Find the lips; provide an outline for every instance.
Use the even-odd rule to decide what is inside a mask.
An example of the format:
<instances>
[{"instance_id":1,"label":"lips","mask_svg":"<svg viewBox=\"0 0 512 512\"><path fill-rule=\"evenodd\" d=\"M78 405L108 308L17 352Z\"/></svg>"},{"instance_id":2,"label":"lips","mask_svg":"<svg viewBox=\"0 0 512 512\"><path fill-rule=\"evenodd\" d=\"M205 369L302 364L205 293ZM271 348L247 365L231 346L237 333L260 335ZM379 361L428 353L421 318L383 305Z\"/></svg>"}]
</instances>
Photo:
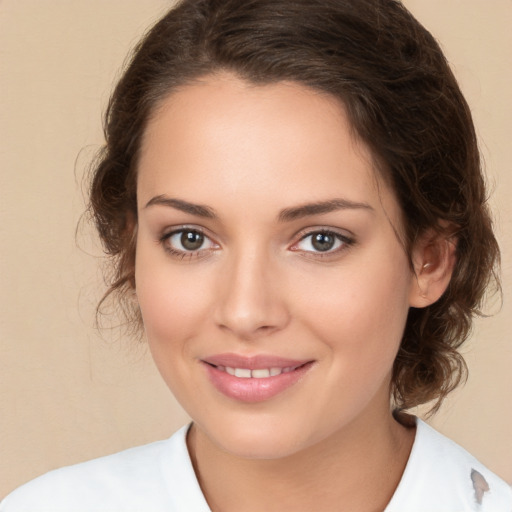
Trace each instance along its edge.
<instances>
[{"instance_id":1,"label":"lips","mask_svg":"<svg viewBox=\"0 0 512 512\"><path fill-rule=\"evenodd\" d=\"M300 381L312 366L314 361L308 360L295 360L266 355L261 355L246 357L235 354L220 354L205 359L201 361L214 387L227 397L244 402L259 402L271 399Z\"/></svg>"}]
</instances>

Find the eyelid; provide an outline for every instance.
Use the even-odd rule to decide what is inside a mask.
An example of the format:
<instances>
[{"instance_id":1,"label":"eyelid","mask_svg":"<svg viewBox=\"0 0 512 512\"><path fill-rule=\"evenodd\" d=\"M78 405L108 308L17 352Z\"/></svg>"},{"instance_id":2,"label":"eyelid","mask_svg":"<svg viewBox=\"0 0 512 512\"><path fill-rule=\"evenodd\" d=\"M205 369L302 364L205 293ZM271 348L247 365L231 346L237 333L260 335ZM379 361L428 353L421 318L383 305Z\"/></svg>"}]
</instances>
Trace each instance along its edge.
<instances>
[{"instance_id":1,"label":"eyelid","mask_svg":"<svg viewBox=\"0 0 512 512\"><path fill-rule=\"evenodd\" d=\"M204 227L200 225L190 224L176 224L178 225L167 226L160 230L161 234L158 238L167 238L175 233L189 230L197 232L212 240L216 237L211 234L209 230Z\"/></svg>"},{"instance_id":2,"label":"eyelid","mask_svg":"<svg viewBox=\"0 0 512 512\"><path fill-rule=\"evenodd\" d=\"M322 226L314 226L303 229L297 233L294 237L297 240L291 245L289 249L296 252L302 252L309 257L323 257L334 256L347 249L355 243L355 236L346 232L347 231L342 232L337 228ZM334 235L342 244L339 248L323 252L321 251L308 251L300 249L297 247L300 242L313 235L320 233Z\"/></svg>"},{"instance_id":3,"label":"eyelid","mask_svg":"<svg viewBox=\"0 0 512 512\"><path fill-rule=\"evenodd\" d=\"M159 243L163 246L164 250L172 256L181 259L200 259L208 256L213 251L217 250L220 246L211 235L209 235L203 227L194 225L180 225L167 228L158 238ZM195 232L200 234L211 243L212 247L202 248L195 250L183 250L177 249L169 245L168 241L175 235L186 231Z\"/></svg>"}]
</instances>

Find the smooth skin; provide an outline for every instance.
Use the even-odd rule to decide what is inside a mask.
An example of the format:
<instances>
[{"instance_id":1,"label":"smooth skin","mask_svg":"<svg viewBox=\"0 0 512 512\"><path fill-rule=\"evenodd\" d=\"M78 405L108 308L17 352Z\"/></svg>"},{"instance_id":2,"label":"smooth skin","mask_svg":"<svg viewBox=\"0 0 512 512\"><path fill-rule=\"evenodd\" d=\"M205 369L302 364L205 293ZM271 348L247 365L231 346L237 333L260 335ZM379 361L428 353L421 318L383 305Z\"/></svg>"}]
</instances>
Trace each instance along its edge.
<instances>
[{"instance_id":1,"label":"smooth skin","mask_svg":"<svg viewBox=\"0 0 512 512\"><path fill-rule=\"evenodd\" d=\"M397 234L401 229L401 211L393 193L376 172L368 149L353 134L342 105L335 99L292 82L254 86L228 73L207 76L172 93L159 107L146 128L138 171L138 214L136 257L136 291L151 352L161 375L194 422L188 437L188 446L201 487L212 511L333 511L382 511L390 500L404 470L415 434L392 418L389 393L391 369L398 350L409 307L424 307L438 299L448 285L454 261L454 245L441 237L425 235L413 250L414 272ZM263 354L313 362L301 380L271 399L247 404L222 394L210 383L203 360L222 352L248 356Z\"/></svg>"}]
</instances>

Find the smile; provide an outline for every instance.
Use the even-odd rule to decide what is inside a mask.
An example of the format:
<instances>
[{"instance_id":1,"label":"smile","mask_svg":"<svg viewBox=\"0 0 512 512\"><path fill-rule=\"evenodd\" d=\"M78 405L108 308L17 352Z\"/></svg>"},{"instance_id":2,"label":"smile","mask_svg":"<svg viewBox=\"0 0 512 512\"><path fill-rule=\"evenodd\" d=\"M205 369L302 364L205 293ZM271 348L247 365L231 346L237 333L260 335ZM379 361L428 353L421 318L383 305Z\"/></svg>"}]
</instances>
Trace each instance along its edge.
<instances>
[{"instance_id":1,"label":"smile","mask_svg":"<svg viewBox=\"0 0 512 512\"><path fill-rule=\"evenodd\" d=\"M249 357L240 356L235 354L223 354L217 356L209 357L201 361L211 383L215 389L228 398L242 402L261 402L272 399L302 381L314 364L312 360L299 361L264 355Z\"/></svg>"},{"instance_id":2,"label":"smile","mask_svg":"<svg viewBox=\"0 0 512 512\"><path fill-rule=\"evenodd\" d=\"M259 369L237 368L220 366L216 366L217 370L223 371L232 376L239 378L251 378L262 379L277 376L283 373L288 373L296 369L296 367L291 366L283 368L279 367L263 368Z\"/></svg>"}]
</instances>

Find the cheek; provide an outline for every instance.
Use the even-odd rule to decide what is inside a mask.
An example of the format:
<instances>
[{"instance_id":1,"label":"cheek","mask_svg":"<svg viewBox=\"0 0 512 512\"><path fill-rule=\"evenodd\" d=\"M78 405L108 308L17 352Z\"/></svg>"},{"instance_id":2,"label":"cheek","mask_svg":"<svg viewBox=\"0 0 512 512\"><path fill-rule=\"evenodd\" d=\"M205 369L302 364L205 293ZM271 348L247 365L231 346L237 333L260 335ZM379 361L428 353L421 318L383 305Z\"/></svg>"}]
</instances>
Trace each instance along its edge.
<instances>
[{"instance_id":1,"label":"cheek","mask_svg":"<svg viewBox=\"0 0 512 512\"><path fill-rule=\"evenodd\" d=\"M169 265L165 256L141 247L137 251L136 270L135 274L137 295L148 340L152 350L156 347L167 350L176 350L180 342L194 336L207 316L207 309L204 291L205 284L203 280L193 277L186 270L186 266Z\"/></svg>"},{"instance_id":2,"label":"cheek","mask_svg":"<svg viewBox=\"0 0 512 512\"><path fill-rule=\"evenodd\" d=\"M409 308L408 301L411 278L406 256L400 250L390 251L388 255L382 252L375 258L372 254L359 258L355 258L339 269L334 269L328 277L307 275L303 282L304 289L297 295L307 297L302 305L301 316L306 319L309 330L314 331L316 337L321 338L331 351L341 353L347 356L344 361L358 362L362 368L367 367L371 369L382 368L385 361L391 365L401 340Z\"/></svg>"}]
</instances>

